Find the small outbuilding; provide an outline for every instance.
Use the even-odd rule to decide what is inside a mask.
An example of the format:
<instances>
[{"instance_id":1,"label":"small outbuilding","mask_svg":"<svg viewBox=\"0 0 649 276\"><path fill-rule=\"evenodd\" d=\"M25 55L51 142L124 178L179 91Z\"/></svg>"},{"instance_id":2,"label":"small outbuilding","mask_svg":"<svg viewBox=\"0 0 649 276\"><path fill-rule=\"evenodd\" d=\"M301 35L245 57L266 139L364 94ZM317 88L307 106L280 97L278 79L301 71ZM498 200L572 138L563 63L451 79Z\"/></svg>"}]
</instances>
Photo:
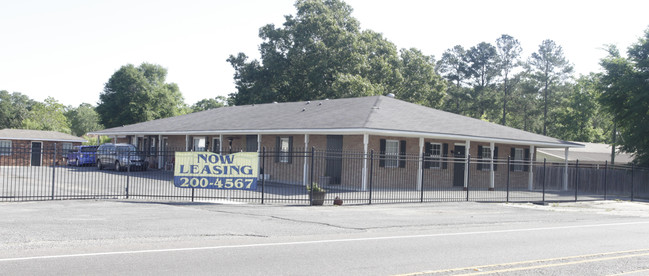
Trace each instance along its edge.
<instances>
[{"instance_id":1,"label":"small outbuilding","mask_svg":"<svg viewBox=\"0 0 649 276\"><path fill-rule=\"evenodd\" d=\"M29 130L23 129L2 129L0 132L0 164L4 165L21 166L39 166L53 163L62 164L65 154L75 146L81 145L85 140L79 137L55 131Z\"/></svg>"},{"instance_id":2,"label":"small outbuilding","mask_svg":"<svg viewBox=\"0 0 649 276\"><path fill-rule=\"evenodd\" d=\"M633 160L633 154L622 152L618 149L616 149L614 158L612 161L612 147L608 144L583 142L572 142L575 143L583 144L584 148L579 148L571 149L567 162L573 163L579 160L580 163L602 165L606 163L612 164L614 160L614 164L623 165L630 164ZM542 162L545 158L546 162L562 163L566 162L566 158L564 149L550 148L538 148L536 161Z\"/></svg>"}]
</instances>

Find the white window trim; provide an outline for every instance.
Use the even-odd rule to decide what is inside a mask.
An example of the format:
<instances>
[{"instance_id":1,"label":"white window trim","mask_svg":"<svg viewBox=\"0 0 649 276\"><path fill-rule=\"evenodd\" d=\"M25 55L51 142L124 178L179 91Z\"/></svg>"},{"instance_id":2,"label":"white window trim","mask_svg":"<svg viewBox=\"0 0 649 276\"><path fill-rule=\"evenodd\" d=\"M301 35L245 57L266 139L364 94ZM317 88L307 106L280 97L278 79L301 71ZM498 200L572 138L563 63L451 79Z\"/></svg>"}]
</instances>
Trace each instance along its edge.
<instances>
[{"instance_id":1,"label":"white window trim","mask_svg":"<svg viewBox=\"0 0 649 276\"><path fill-rule=\"evenodd\" d=\"M12 152L12 145L13 141L11 140L0 140L0 148L8 148L8 150L7 151L3 150L0 151L0 156L11 156ZM9 144L7 145L9 146L1 145L5 143Z\"/></svg>"},{"instance_id":2,"label":"white window trim","mask_svg":"<svg viewBox=\"0 0 649 276\"><path fill-rule=\"evenodd\" d=\"M514 171L524 171L524 166L525 166L522 161L524 161L524 149L522 148L515 148L514 155Z\"/></svg>"},{"instance_id":3,"label":"white window trim","mask_svg":"<svg viewBox=\"0 0 649 276\"><path fill-rule=\"evenodd\" d=\"M431 153L430 158L430 168L433 169L441 169L442 167L442 159L441 161L442 155L442 144L440 143L430 143L431 147L431 151L435 146L438 146L439 148L439 154L437 155Z\"/></svg>"},{"instance_id":4,"label":"white window trim","mask_svg":"<svg viewBox=\"0 0 649 276\"><path fill-rule=\"evenodd\" d=\"M290 137L279 137L280 141L279 142L280 146L279 153L279 162L282 163L289 163L290 142ZM286 143L286 148L283 147L284 143Z\"/></svg>"},{"instance_id":5,"label":"white window trim","mask_svg":"<svg viewBox=\"0 0 649 276\"><path fill-rule=\"evenodd\" d=\"M480 153L482 157L482 161L481 159L482 165L481 170L484 171L491 171L491 161L493 158L493 149L490 147L492 146L482 146L483 153ZM488 149L489 151L489 157L485 157L485 149Z\"/></svg>"},{"instance_id":6,"label":"white window trim","mask_svg":"<svg viewBox=\"0 0 649 276\"><path fill-rule=\"evenodd\" d=\"M66 153L73 149L73 143L62 143L62 149L65 154L68 154Z\"/></svg>"},{"instance_id":7,"label":"white window trim","mask_svg":"<svg viewBox=\"0 0 649 276\"><path fill-rule=\"evenodd\" d=\"M399 154L400 150L399 148L400 144L400 140L386 140L385 155L385 168L398 168L399 166ZM392 150L393 148L396 149L396 152L388 151L389 149ZM394 144L396 144L396 147L394 147Z\"/></svg>"}]
</instances>

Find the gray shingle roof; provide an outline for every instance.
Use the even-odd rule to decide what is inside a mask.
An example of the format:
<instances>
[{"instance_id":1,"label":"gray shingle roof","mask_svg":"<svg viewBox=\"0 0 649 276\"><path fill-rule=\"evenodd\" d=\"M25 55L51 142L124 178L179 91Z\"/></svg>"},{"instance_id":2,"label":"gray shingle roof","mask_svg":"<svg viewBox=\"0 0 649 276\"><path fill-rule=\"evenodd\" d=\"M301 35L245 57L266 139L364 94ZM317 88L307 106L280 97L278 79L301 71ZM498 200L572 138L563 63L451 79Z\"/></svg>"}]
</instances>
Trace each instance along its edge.
<instances>
[{"instance_id":1,"label":"gray shingle roof","mask_svg":"<svg viewBox=\"0 0 649 276\"><path fill-rule=\"evenodd\" d=\"M0 139L11 140L26 140L49 141L74 142L86 142L86 140L75 136L59 132L51 131L34 130L18 129L2 129L0 132Z\"/></svg>"},{"instance_id":2,"label":"gray shingle roof","mask_svg":"<svg viewBox=\"0 0 649 276\"><path fill-rule=\"evenodd\" d=\"M369 97L301 102L277 103L225 107L174 117L156 120L103 130L91 133L103 135L156 134L240 133L238 134L293 133L325 134L366 133L380 135L424 137L479 141L506 141L519 144L530 144L561 147L581 145L492 123L430 108L384 96L373 96Z\"/></svg>"},{"instance_id":3,"label":"gray shingle roof","mask_svg":"<svg viewBox=\"0 0 649 276\"><path fill-rule=\"evenodd\" d=\"M584 145L584 148L571 149L569 153L569 161L574 161L578 160L581 162L599 162L610 161L611 155L611 145L598 143L578 142ZM626 164L632 162L634 158L632 153L620 152L619 147L616 151L615 161L619 164ZM565 159L565 153L563 149L547 148L549 149L539 149L538 152L553 156L559 159Z\"/></svg>"}]
</instances>

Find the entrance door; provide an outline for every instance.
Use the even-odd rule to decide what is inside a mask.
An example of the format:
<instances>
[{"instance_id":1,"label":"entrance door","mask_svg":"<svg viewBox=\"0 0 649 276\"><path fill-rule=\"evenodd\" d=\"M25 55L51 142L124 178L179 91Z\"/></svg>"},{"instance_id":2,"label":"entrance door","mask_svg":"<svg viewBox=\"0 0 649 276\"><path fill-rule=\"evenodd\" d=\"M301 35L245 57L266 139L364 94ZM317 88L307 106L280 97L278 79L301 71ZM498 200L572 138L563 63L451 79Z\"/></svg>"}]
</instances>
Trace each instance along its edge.
<instances>
[{"instance_id":1,"label":"entrance door","mask_svg":"<svg viewBox=\"0 0 649 276\"><path fill-rule=\"evenodd\" d=\"M343 139L343 135L327 135L327 142L326 161L325 176L329 177L329 183L321 183L324 184L341 184L342 166L342 159Z\"/></svg>"},{"instance_id":2,"label":"entrance door","mask_svg":"<svg viewBox=\"0 0 649 276\"><path fill-rule=\"evenodd\" d=\"M32 142L31 145L31 166L41 166L42 150L42 142Z\"/></svg>"},{"instance_id":3,"label":"entrance door","mask_svg":"<svg viewBox=\"0 0 649 276\"><path fill-rule=\"evenodd\" d=\"M454 152L455 161L454 166L454 175L453 186L459 187L463 187L464 185L465 167L465 162L460 158L465 158L465 146L463 145L455 145Z\"/></svg>"}]
</instances>

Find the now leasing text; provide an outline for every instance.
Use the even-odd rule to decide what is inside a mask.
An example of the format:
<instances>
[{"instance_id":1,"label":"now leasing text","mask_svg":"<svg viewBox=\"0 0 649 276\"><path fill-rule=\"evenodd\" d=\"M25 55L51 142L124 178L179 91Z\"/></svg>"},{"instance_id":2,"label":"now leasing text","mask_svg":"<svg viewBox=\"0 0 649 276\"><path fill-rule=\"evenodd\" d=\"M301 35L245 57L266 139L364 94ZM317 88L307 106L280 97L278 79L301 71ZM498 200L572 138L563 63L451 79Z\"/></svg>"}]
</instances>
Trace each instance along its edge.
<instances>
[{"instance_id":1,"label":"now leasing text","mask_svg":"<svg viewBox=\"0 0 649 276\"><path fill-rule=\"evenodd\" d=\"M256 189L258 171L258 153L254 152L243 152L227 155L223 155L206 152L176 152L175 156L174 177L174 186L181 188L233 189L252 190Z\"/></svg>"}]
</instances>

